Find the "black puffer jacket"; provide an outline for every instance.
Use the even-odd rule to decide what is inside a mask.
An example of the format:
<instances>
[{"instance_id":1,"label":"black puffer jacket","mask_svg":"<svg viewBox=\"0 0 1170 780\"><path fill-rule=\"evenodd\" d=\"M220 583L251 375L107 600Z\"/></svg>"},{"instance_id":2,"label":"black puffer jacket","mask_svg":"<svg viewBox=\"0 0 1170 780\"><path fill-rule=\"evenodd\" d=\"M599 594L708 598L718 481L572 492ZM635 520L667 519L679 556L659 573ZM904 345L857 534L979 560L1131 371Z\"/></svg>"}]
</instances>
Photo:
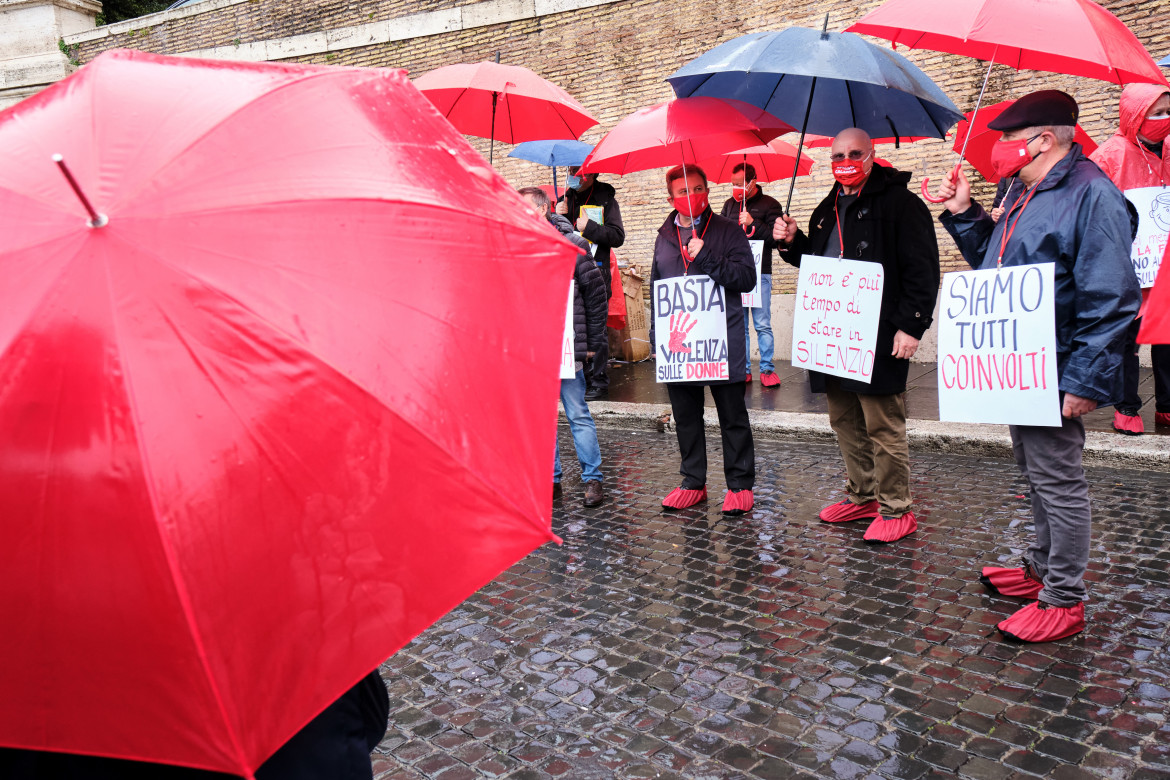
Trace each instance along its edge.
<instances>
[{"instance_id":1,"label":"black puffer jacket","mask_svg":"<svg viewBox=\"0 0 1170 780\"><path fill-rule=\"evenodd\" d=\"M594 259L601 268L607 297L610 293L611 275L611 249L620 247L624 244L625 234L623 222L614 188L609 184L595 180L590 189L580 192L571 188L565 191L564 199L568 207L568 221L575 226L579 216L581 205L597 205L603 208L603 223L588 222L582 232L585 238L597 245L597 251Z\"/></svg>"},{"instance_id":2,"label":"black puffer jacket","mask_svg":"<svg viewBox=\"0 0 1170 780\"><path fill-rule=\"evenodd\" d=\"M940 282L939 256L932 215L924 202L907 188L910 173L875 165L856 199L840 213L845 258L879 263L883 266L884 280L872 378L870 384L842 378L839 383L842 389L861 394L886 395L905 392L910 360L892 357L894 337L898 329L919 340L931 324ZM799 230L791 248L781 251L782 259L799 267L802 255L837 256L840 251L839 245L827 246L836 219L834 208L840 184L835 183L829 194L815 209L809 221L809 234ZM809 371L812 392L825 392L825 374Z\"/></svg>"},{"instance_id":3,"label":"black puffer jacket","mask_svg":"<svg viewBox=\"0 0 1170 780\"><path fill-rule=\"evenodd\" d=\"M572 224L563 216L553 213L548 213L549 222L566 238L583 250L577 257L574 277L575 281L574 308L575 359L584 362L588 352L598 352L607 339L606 322L608 315L608 298L601 272L588 253L588 244L573 228Z\"/></svg>"}]
</instances>

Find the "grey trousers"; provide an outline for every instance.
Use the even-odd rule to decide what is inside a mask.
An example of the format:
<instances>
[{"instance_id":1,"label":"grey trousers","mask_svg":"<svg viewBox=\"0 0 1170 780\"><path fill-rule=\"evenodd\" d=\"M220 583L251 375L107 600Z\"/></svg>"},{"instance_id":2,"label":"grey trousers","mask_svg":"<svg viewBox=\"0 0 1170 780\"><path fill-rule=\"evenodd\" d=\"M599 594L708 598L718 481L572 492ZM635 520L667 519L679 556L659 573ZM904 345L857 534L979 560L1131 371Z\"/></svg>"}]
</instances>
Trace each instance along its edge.
<instances>
[{"instance_id":1,"label":"grey trousers","mask_svg":"<svg viewBox=\"0 0 1170 780\"><path fill-rule=\"evenodd\" d=\"M1091 520L1087 481L1082 464L1085 430L1081 419L1062 419L1062 427L1009 426L1016 461L1029 484L1036 537L1024 558L1045 583L1038 599L1054 606L1069 607L1088 599L1083 579L1089 558Z\"/></svg>"}]
</instances>

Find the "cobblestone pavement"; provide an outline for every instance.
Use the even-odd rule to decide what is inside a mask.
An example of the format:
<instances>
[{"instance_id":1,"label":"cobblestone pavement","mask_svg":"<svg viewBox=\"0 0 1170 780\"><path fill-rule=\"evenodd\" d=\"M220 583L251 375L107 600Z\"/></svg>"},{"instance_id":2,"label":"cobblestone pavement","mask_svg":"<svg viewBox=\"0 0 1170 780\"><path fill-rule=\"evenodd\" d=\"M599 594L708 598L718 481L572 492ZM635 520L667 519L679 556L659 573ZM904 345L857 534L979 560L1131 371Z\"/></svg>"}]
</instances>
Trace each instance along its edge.
<instances>
[{"instance_id":1,"label":"cobblestone pavement","mask_svg":"<svg viewBox=\"0 0 1170 780\"><path fill-rule=\"evenodd\" d=\"M895 545L871 548L862 541L862 524L825 525L814 520L822 505L838 499L845 475L833 445L757 440L756 510L740 519L719 515L724 487L717 437L709 435L711 499L706 506L664 515L658 502L679 480L674 433L600 430L608 501L594 510L582 509L570 437L561 430L567 496L553 517L564 546L546 545L496 579L383 665L393 707L389 732L374 756L379 778L829 778L1170 778L1170 651L1170 524L1165 474L1098 469L1090 470L1095 523L1087 632L1059 643L1020 646L1002 641L993 626L1021 605L1018 600L989 596L975 579L980 565L1015 560L1030 535L1023 483L1008 461L918 454L913 466L920 531Z\"/></svg>"}]
</instances>

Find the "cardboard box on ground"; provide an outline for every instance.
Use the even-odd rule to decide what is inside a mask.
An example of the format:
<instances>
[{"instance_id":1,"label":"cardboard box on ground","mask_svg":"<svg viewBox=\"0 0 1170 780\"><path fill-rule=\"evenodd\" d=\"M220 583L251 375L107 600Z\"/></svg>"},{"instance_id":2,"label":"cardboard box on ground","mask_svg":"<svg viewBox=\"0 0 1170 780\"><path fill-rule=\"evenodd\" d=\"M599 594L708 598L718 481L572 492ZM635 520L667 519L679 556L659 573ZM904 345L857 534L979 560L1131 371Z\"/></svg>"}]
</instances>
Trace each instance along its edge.
<instances>
[{"instance_id":1,"label":"cardboard box on ground","mask_svg":"<svg viewBox=\"0 0 1170 780\"><path fill-rule=\"evenodd\" d=\"M650 356L648 317L642 291L643 277L638 274L636 267L619 263L622 283L622 291L625 297L626 311L626 325L623 329L608 328L608 333L611 358L628 362L642 361Z\"/></svg>"}]
</instances>

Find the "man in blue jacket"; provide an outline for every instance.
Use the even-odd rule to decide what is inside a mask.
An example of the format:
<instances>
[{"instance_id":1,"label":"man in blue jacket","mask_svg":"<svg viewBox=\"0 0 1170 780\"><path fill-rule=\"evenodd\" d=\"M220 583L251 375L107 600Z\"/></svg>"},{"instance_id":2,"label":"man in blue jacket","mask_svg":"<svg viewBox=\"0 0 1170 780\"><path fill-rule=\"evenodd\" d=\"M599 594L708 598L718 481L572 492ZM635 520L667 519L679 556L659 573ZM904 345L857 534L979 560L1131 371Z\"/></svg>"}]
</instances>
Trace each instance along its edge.
<instances>
[{"instance_id":1,"label":"man in blue jacket","mask_svg":"<svg viewBox=\"0 0 1170 780\"><path fill-rule=\"evenodd\" d=\"M1010 426L1016 460L1030 485L1036 536L1019 568L984 567L980 580L996 593L1036 600L997 625L1006 637L1032 642L1054 641L1080 632L1085 627L1084 609L1087 593L1083 580L1090 549L1090 506L1082 459L1085 434L1081 417L1099 406L1112 404L1121 399L1121 362L1125 331L1139 309L1140 293L1130 259L1132 227L1124 196L1073 140L1079 109L1074 99L1061 91L1046 90L1023 97L988 124L1003 133L992 152L992 163L1000 177L1017 175L1025 189L996 223L971 197L969 184L962 172L942 186L947 211L939 218L973 268L1054 263L1059 388L1061 392L1062 427Z\"/></svg>"}]
</instances>

